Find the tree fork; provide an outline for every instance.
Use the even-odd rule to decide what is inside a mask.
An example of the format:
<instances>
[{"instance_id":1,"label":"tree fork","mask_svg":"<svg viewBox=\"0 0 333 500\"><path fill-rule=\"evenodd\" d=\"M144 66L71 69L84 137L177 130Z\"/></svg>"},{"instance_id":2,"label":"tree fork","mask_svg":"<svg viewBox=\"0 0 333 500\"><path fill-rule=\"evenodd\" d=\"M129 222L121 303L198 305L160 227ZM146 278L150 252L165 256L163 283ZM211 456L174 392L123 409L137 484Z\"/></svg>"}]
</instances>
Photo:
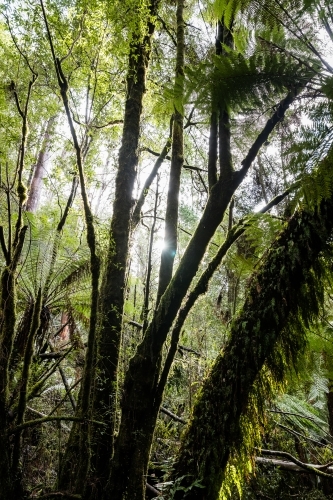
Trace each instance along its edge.
<instances>
[{"instance_id":1,"label":"tree fork","mask_svg":"<svg viewBox=\"0 0 333 500\"><path fill-rule=\"evenodd\" d=\"M183 257L161 300L147 329L144 338L130 362L125 378L123 393L122 410L122 417L115 449L114 466L111 473L110 482L113 499L122 499L122 495L126 488L126 478L139 473L135 468L135 464L148 459L150 448L159 407L160 394L156 394L160 370L161 352L166 338L183 300L197 271L208 244L221 221L235 191L243 179L255 156L251 153L260 149L279 120L273 120L275 112L259 135L250 150L251 156L247 155L240 171L231 171L230 167L225 170L211 190L203 215L186 249ZM288 108L293 99L291 95L290 99L285 100L278 107L280 120ZM146 467L141 462L140 478L145 474ZM126 474L126 470L133 471ZM138 494L137 498L142 499Z\"/></svg>"}]
</instances>

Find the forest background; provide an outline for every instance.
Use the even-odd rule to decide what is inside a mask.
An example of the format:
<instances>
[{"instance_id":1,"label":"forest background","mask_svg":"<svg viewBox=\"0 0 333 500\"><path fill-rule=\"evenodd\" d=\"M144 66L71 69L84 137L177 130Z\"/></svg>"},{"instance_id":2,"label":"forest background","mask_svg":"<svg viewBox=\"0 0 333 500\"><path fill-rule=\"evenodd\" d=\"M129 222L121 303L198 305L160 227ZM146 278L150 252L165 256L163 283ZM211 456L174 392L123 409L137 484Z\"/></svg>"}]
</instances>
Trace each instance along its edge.
<instances>
[{"instance_id":1,"label":"forest background","mask_svg":"<svg viewBox=\"0 0 333 500\"><path fill-rule=\"evenodd\" d=\"M332 497L333 415L332 328L332 182L333 12L329 1L171 1L153 0L40 2L2 2L0 32L0 135L0 199L1 291L0 314L0 499L13 500L27 498L138 499L158 497L170 499L267 498L328 498Z\"/></svg>"}]
</instances>

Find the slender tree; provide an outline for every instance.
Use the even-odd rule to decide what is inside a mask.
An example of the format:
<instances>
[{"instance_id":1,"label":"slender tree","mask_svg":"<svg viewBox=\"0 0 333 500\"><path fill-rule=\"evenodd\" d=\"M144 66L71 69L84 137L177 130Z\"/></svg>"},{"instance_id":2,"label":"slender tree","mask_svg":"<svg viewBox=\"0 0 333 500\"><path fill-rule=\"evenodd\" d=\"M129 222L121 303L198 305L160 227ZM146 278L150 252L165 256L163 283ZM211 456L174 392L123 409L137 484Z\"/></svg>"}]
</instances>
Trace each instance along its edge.
<instances>
[{"instance_id":1,"label":"slender tree","mask_svg":"<svg viewBox=\"0 0 333 500\"><path fill-rule=\"evenodd\" d=\"M37 162L34 169L32 177L31 184L29 190L29 194L26 203L26 210L33 213L37 210L41 194L42 184L43 179L47 172L47 163L49 159L50 149L50 143L52 132L56 116L52 116L47 122L41 149L38 155Z\"/></svg>"},{"instance_id":2,"label":"slender tree","mask_svg":"<svg viewBox=\"0 0 333 500\"><path fill-rule=\"evenodd\" d=\"M172 275L173 265L177 250L178 216L181 172L184 161L184 149L183 130L184 124L183 111L184 77L185 39L184 8L184 4L183 0L178 0L176 17L177 19L177 38L175 84L175 93L177 96L177 102L178 110L176 107L173 117L172 149L166 212L165 217L165 229L164 246L162 251L157 296L157 303L159 303L161 297L165 291L171 279Z\"/></svg>"}]
</instances>

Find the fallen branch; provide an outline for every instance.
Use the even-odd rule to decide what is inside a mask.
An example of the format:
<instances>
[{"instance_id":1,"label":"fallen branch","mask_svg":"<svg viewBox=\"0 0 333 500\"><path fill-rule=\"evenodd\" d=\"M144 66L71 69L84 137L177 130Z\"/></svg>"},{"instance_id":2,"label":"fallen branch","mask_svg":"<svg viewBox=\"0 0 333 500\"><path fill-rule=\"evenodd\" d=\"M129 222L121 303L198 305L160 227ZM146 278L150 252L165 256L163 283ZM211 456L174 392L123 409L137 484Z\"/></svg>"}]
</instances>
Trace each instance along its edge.
<instances>
[{"instance_id":1,"label":"fallen branch","mask_svg":"<svg viewBox=\"0 0 333 500\"><path fill-rule=\"evenodd\" d=\"M163 493L159 490L150 485L151 484L146 483L146 490L152 493L156 496L161 496L162 494Z\"/></svg>"},{"instance_id":2,"label":"fallen branch","mask_svg":"<svg viewBox=\"0 0 333 500\"><path fill-rule=\"evenodd\" d=\"M320 465L308 464L302 462L292 455L286 452L273 450L269 450L261 449L261 453L265 455L278 456L286 458L292 462L286 462L281 460L271 459L266 459L262 457L257 457L256 460L257 463L266 463L270 462L274 465L279 466L288 470L301 471L306 471L326 478L333 479L333 477L331 474L323 472L323 469L333 473L332 462L324 465Z\"/></svg>"},{"instance_id":3,"label":"fallen branch","mask_svg":"<svg viewBox=\"0 0 333 500\"><path fill-rule=\"evenodd\" d=\"M273 465L283 470L287 470L295 472L305 472L304 468L297 465L293 462L289 462L281 460L276 459L272 459L261 457L256 457L255 462L258 464L269 465ZM333 467L329 467L326 469L330 472L333 472ZM321 466L313 465L311 466L315 468L320 467ZM306 471L312 473L316 473L313 471Z\"/></svg>"},{"instance_id":4,"label":"fallen branch","mask_svg":"<svg viewBox=\"0 0 333 500\"><path fill-rule=\"evenodd\" d=\"M167 415L174 420L183 424L184 424L188 423L183 419L179 417L175 414L163 407L160 407L160 412L161 412Z\"/></svg>"},{"instance_id":5,"label":"fallen branch","mask_svg":"<svg viewBox=\"0 0 333 500\"><path fill-rule=\"evenodd\" d=\"M60 492L50 492L37 497L31 497L29 498L34 498L39 500L43 499L56 498L62 498L71 500L72 499L78 500L82 498L81 495L68 493L66 492L62 492L58 491Z\"/></svg>"},{"instance_id":6,"label":"fallen branch","mask_svg":"<svg viewBox=\"0 0 333 500\"><path fill-rule=\"evenodd\" d=\"M14 434L26 428L31 427L42 424L42 423L56 421L75 421L82 422L86 419L80 417L70 416L45 416L47 417L43 417L25 422L17 426L9 431L9 435ZM102 422L96 421L94 420L88 420L96 425L104 426L106 425Z\"/></svg>"}]
</instances>

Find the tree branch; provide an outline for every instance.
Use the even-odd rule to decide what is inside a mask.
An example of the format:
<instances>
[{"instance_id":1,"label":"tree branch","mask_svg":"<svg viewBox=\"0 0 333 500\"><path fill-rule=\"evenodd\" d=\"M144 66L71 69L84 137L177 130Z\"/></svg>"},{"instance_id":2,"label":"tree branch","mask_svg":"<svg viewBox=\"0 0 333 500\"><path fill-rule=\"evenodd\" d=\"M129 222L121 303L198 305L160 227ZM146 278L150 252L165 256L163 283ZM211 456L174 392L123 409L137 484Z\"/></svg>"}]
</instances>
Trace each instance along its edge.
<instances>
[{"instance_id":1,"label":"tree branch","mask_svg":"<svg viewBox=\"0 0 333 500\"><path fill-rule=\"evenodd\" d=\"M163 149L160 154L154 153L158 157L151 172L147 178L142 189L139 197L134 208L132 217L131 226L132 231L135 229L140 219L141 210L151 185L155 178L163 162L167 157L167 153L169 152L171 145L172 140L172 136L173 118L170 118L170 129L169 136Z\"/></svg>"},{"instance_id":2,"label":"tree branch","mask_svg":"<svg viewBox=\"0 0 333 500\"><path fill-rule=\"evenodd\" d=\"M203 169L199 167L197 167L190 165L183 165L183 169L187 169L200 172L208 172L208 170L207 169ZM157 152L148 147L145 147L140 150L148 152L153 155L157 157L161 155ZM171 161L171 157L167 155L166 157L165 155L165 159Z\"/></svg>"},{"instance_id":3,"label":"tree branch","mask_svg":"<svg viewBox=\"0 0 333 500\"><path fill-rule=\"evenodd\" d=\"M282 457L287 458L292 462L297 465L302 469L311 472L315 474L326 478L333 479L333 476L324 472L325 469L329 469L333 462L323 465L319 465L307 464L302 462L292 455L286 452L281 451L261 449L261 453L265 455L272 456L278 456ZM333 474L333 469L331 466L331 468Z\"/></svg>"},{"instance_id":4,"label":"tree branch","mask_svg":"<svg viewBox=\"0 0 333 500\"><path fill-rule=\"evenodd\" d=\"M0 226L0 245L2 249L7 266L10 262L9 259L9 254L7 249L5 240L4 235L4 231L3 226Z\"/></svg>"},{"instance_id":5,"label":"tree branch","mask_svg":"<svg viewBox=\"0 0 333 500\"><path fill-rule=\"evenodd\" d=\"M160 407L160 412L161 412L167 415L174 420L183 424L184 424L188 423L183 419L177 416L177 415L163 407Z\"/></svg>"},{"instance_id":6,"label":"tree branch","mask_svg":"<svg viewBox=\"0 0 333 500\"><path fill-rule=\"evenodd\" d=\"M9 435L14 434L23 430L24 429L36 426L46 422L59 421L72 421L83 422L87 420L81 417L69 416L47 416L25 422L17 426L9 431ZM94 423L95 425L104 426L107 424L94 420L89 419L89 423Z\"/></svg>"},{"instance_id":7,"label":"tree branch","mask_svg":"<svg viewBox=\"0 0 333 500\"><path fill-rule=\"evenodd\" d=\"M243 179L259 151L266 141L278 122L282 120L286 112L295 99L303 89L305 85L301 85L291 90L285 98L278 104L274 113L271 118L267 121L265 126L258 136L249 150L247 156L243 159L241 163L242 167L237 173Z\"/></svg>"}]
</instances>

